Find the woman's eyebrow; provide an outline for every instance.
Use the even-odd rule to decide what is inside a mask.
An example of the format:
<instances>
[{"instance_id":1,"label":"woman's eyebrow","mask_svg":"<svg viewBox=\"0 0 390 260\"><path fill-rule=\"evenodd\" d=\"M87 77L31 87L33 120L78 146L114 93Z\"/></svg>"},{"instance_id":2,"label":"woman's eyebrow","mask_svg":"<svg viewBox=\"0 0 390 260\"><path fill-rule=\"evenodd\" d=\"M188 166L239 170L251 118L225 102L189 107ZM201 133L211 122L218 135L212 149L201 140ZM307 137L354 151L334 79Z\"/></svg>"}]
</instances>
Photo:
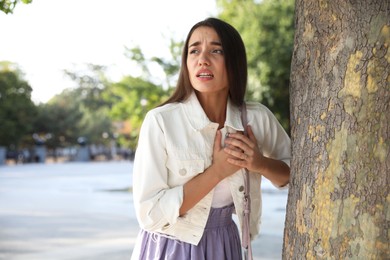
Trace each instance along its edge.
<instances>
[{"instance_id":1,"label":"woman's eyebrow","mask_svg":"<svg viewBox=\"0 0 390 260\"><path fill-rule=\"evenodd\" d=\"M213 41L209 43L212 45L218 46L222 46L221 42L217 41ZM197 41L189 45L189 47L192 47L200 45L202 43L199 41Z\"/></svg>"}]
</instances>

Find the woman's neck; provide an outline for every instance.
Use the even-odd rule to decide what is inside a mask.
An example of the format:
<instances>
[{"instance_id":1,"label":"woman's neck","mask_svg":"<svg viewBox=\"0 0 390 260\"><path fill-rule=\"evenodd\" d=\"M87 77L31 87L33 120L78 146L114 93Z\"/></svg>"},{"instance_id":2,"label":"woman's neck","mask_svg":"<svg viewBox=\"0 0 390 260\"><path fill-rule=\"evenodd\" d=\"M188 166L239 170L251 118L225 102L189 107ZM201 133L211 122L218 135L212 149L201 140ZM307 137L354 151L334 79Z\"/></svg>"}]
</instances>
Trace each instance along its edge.
<instances>
[{"instance_id":1,"label":"woman's neck","mask_svg":"<svg viewBox=\"0 0 390 260\"><path fill-rule=\"evenodd\" d=\"M219 93L213 94L215 93L208 93L206 94L197 92L197 96L200 103L203 109L210 121L215 122L219 124L219 128L223 128L226 118L227 99L227 94Z\"/></svg>"}]
</instances>

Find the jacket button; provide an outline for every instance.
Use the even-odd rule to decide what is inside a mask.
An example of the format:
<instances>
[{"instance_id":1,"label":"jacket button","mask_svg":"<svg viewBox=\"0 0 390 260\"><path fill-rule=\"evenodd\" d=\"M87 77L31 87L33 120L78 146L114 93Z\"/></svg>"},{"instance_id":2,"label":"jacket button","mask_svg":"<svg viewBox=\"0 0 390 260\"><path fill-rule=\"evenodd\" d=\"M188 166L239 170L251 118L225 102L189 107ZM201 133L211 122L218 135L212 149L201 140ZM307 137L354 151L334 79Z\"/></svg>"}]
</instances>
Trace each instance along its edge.
<instances>
[{"instance_id":1,"label":"jacket button","mask_svg":"<svg viewBox=\"0 0 390 260\"><path fill-rule=\"evenodd\" d=\"M163 230L167 229L170 225L171 224L167 223L162 227Z\"/></svg>"},{"instance_id":2,"label":"jacket button","mask_svg":"<svg viewBox=\"0 0 390 260\"><path fill-rule=\"evenodd\" d=\"M239 189L240 192L243 192L244 190L244 186L240 186Z\"/></svg>"},{"instance_id":3,"label":"jacket button","mask_svg":"<svg viewBox=\"0 0 390 260\"><path fill-rule=\"evenodd\" d=\"M182 176L186 175L187 172L185 168L183 168L179 170L179 174Z\"/></svg>"}]
</instances>

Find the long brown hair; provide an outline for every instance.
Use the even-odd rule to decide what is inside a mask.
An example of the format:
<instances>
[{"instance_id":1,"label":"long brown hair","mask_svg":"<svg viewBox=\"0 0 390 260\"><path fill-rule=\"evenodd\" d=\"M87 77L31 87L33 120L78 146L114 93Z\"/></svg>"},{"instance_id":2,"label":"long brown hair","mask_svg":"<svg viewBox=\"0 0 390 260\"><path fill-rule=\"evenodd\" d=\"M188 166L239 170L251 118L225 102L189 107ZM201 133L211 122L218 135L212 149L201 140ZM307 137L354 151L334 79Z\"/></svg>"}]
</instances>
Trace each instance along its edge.
<instances>
[{"instance_id":1,"label":"long brown hair","mask_svg":"<svg viewBox=\"0 0 390 260\"><path fill-rule=\"evenodd\" d=\"M189 40L193 32L198 28L204 26L212 28L216 31L221 41L224 52L225 64L228 76L229 86L229 95L233 104L239 106L243 103L247 85L247 62L245 46L239 33L233 26L217 18L208 18L195 24L188 33L182 52L181 66L175 92L161 105L177 102L181 102L187 99L193 91L193 87L190 82L189 75L187 68L187 61Z\"/></svg>"}]
</instances>

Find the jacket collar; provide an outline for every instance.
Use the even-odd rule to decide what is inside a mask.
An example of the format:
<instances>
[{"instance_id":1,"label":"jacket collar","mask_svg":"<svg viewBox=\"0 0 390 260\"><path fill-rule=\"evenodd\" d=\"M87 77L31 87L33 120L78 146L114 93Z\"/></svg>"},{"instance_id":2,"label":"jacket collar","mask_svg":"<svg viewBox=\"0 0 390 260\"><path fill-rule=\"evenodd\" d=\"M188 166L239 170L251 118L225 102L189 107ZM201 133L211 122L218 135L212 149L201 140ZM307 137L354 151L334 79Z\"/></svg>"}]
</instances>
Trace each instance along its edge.
<instances>
[{"instance_id":1,"label":"jacket collar","mask_svg":"<svg viewBox=\"0 0 390 260\"><path fill-rule=\"evenodd\" d=\"M200 104L194 91L191 94L188 99L181 103L181 106L191 126L195 131L199 131L203 129L209 125L214 123L209 120L203 109ZM241 114L239 108L231 103L230 99L229 97L227 104L227 110L226 115L225 126L231 127L237 131L243 131L244 129L243 125L241 121Z\"/></svg>"}]
</instances>

